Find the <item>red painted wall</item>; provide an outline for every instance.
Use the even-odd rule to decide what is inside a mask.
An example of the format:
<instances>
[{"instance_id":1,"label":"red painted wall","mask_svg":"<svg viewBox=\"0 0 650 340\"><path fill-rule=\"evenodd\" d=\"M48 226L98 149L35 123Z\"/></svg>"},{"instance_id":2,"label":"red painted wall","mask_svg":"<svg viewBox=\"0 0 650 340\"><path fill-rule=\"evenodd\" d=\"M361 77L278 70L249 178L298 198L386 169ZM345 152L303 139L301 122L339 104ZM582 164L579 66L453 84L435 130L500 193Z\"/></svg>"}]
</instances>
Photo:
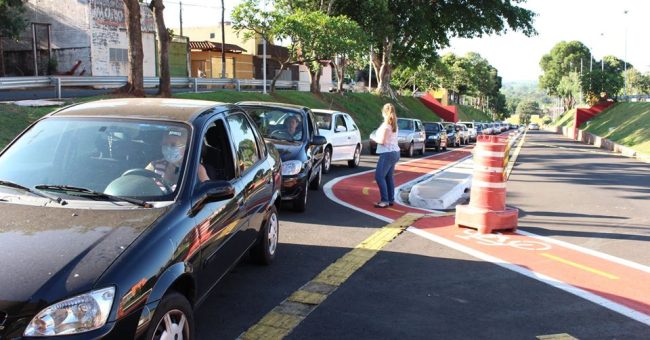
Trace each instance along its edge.
<instances>
[{"instance_id":1,"label":"red painted wall","mask_svg":"<svg viewBox=\"0 0 650 340\"><path fill-rule=\"evenodd\" d=\"M458 122L458 114L456 106L444 106L429 93L426 93L425 95L419 98L424 105L435 113L439 117L445 121L454 122Z\"/></svg>"},{"instance_id":2,"label":"red painted wall","mask_svg":"<svg viewBox=\"0 0 650 340\"><path fill-rule=\"evenodd\" d=\"M596 116L603 111L613 104L613 102L602 102L604 103L599 103L589 108L583 109L585 108L579 108L576 110L574 124L574 129L577 129L585 122Z\"/></svg>"}]
</instances>

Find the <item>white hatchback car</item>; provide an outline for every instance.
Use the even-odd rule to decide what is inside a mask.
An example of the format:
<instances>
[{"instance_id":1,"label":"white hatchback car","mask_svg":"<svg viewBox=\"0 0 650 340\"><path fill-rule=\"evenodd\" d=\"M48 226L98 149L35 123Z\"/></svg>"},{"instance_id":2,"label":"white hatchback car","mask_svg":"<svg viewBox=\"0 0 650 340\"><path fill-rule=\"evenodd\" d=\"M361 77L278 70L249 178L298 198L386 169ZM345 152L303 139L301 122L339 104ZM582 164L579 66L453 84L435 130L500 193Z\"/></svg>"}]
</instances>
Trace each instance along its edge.
<instances>
[{"instance_id":1,"label":"white hatchback car","mask_svg":"<svg viewBox=\"0 0 650 340\"><path fill-rule=\"evenodd\" d=\"M312 109L320 134L328 140L325 146L323 162L323 172L326 173L330 171L332 161L348 160L348 167L353 168L358 166L362 147L360 132L356 124L350 115L346 113L338 111L317 109Z\"/></svg>"}]
</instances>

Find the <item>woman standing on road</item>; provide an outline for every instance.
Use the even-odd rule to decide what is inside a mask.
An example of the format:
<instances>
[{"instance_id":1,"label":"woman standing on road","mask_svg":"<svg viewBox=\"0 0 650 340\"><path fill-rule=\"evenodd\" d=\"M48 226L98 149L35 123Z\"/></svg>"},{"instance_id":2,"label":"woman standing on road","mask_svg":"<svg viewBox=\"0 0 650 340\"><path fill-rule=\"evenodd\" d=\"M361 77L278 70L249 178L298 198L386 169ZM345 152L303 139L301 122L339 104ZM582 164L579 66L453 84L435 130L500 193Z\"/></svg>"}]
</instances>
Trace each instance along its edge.
<instances>
[{"instance_id":1,"label":"woman standing on road","mask_svg":"<svg viewBox=\"0 0 650 340\"><path fill-rule=\"evenodd\" d=\"M400 151L397 139L397 132L398 134L396 111L394 105L388 103L384 105L382 110L383 122L377 130L374 140L378 143L376 152L379 156L375 173L375 179L379 188L381 198L380 202L376 203L374 207L381 208L386 208L393 205L394 199L394 182L393 175L395 166L399 159L400 155Z\"/></svg>"}]
</instances>

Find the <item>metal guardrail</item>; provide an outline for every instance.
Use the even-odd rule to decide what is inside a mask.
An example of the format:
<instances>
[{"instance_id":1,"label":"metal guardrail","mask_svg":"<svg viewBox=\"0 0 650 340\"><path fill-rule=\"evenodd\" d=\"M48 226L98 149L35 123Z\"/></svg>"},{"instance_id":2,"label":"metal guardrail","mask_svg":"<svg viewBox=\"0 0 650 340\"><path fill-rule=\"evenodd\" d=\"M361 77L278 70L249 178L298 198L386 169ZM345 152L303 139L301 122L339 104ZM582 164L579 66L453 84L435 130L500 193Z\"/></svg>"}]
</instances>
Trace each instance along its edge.
<instances>
[{"instance_id":1,"label":"metal guardrail","mask_svg":"<svg viewBox=\"0 0 650 340\"><path fill-rule=\"evenodd\" d=\"M0 90L13 90L35 88L47 88L54 87L57 98L62 98L62 89L65 87L90 87L103 89L120 87L126 85L127 81L127 76L103 76L91 77L69 76L54 76L50 77L0 77ZM256 79L205 78L184 78L172 77L170 80L172 87L185 87L190 88L195 92L199 92L200 88L205 87L218 86L231 87L237 91L241 91L243 87L253 87L251 88L263 87L265 81ZM310 84L307 82L279 80L276 83L276 88L289 88L298 89L304 86L308 88ZM144 77L144 88L154 88L158 87L159 81L159 77ZM267 85L269 88L272 80L267 80Z\"/></svg>"}]
</instances>

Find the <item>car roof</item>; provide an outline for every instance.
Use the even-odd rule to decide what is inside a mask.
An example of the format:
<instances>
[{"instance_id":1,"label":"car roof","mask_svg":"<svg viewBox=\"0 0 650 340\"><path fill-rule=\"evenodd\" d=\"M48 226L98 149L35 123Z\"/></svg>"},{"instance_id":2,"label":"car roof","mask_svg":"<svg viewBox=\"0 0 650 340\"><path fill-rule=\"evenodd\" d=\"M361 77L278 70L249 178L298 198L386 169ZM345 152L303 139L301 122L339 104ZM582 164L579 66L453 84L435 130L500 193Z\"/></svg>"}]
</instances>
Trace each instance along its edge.
<instances>
[{"instance_id":1,"label":"car roof","mask_svg":"<svg viewBox=\"0 0 650 340\"><path fill-rule=\"evenodd\" d=\"M134 118L148 118L165 119L189 122L201 113L213 107L221 106L225 109L231 105L225 103L208 101L166 98L124 98L120 99L111 99L94 101L71 106L55 112L51 116L78 117L111 117Z\"/></svg>"},{"instance_id":2,"label":"car roof","mask_svg":"<svg viewBox=\"0 0 650 340\"><path fill-rule=\"evenodd\" d=\"M299 105L289 104L277 102L273 102L253 101L240 101L242 102L237 102L236 105L243 106L258 106L275 107L293 109L309 109L308 107Z\"/></svg>"},{"instance_id":3,"label":"car roof","mask_svg":"<svg viewBox=\"0 0 650 340\"><path fill-rule=\"evenodd\" d=\"M317 113L333 114L338 113L344 113L345 115L345 112L335 110L319 109L312 109L312 112Z\"/></svg>"}]
</instances>

